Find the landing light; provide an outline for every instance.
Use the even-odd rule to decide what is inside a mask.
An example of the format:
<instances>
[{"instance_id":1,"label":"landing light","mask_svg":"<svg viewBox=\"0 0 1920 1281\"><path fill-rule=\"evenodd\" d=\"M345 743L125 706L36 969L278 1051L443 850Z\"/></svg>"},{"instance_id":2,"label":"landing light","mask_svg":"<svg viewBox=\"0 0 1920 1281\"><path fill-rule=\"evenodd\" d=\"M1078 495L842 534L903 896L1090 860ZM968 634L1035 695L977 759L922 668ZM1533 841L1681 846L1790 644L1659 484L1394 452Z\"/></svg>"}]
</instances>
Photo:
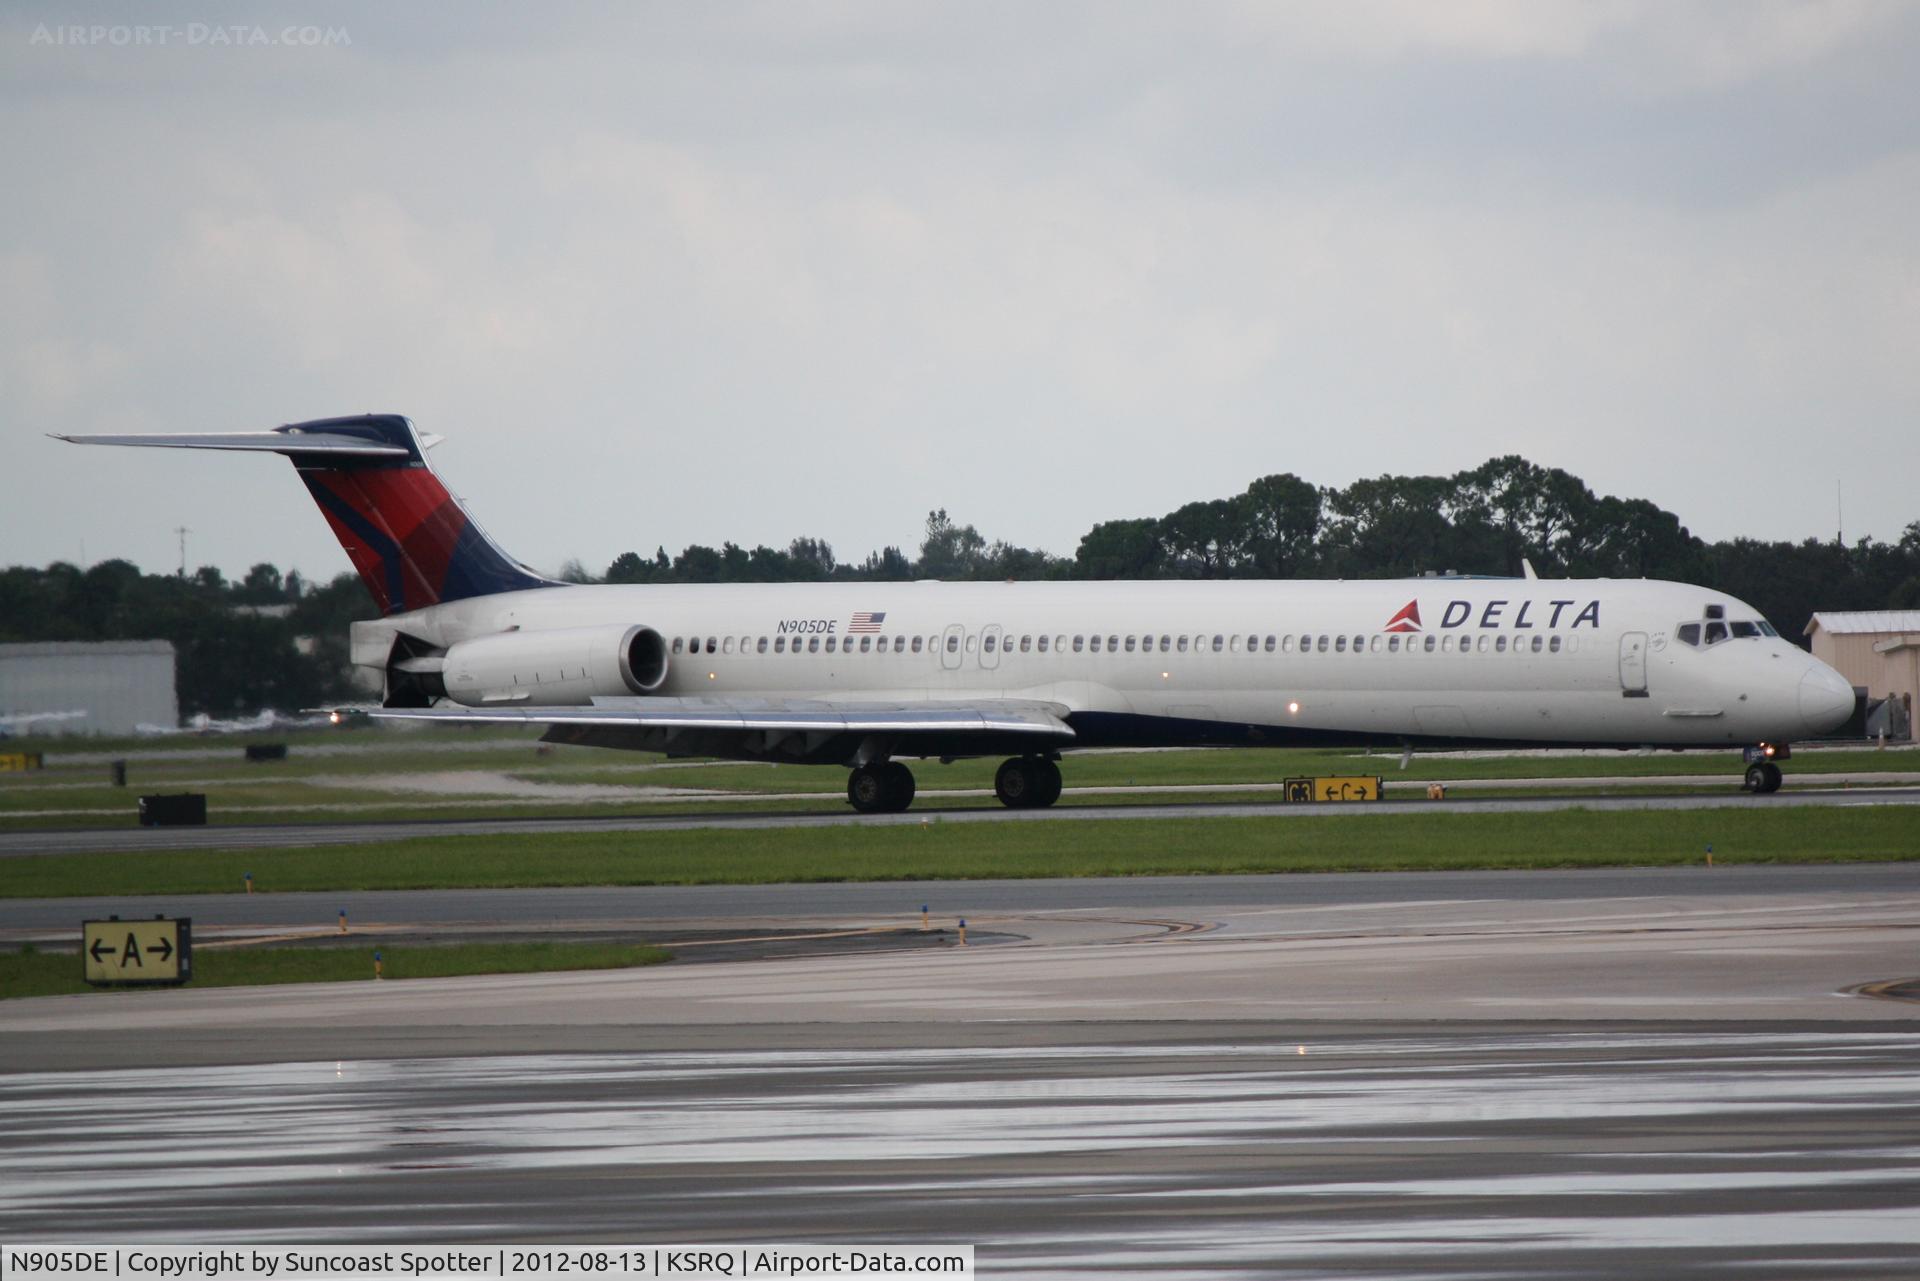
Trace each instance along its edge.
<instances>
[{"instance_id":1,"label":"landing light","mask_svg":"<svg viewBox=\"0 0 1920 1281\"><path fill-rule=\"evenodd\" d=\"M1763 753L1766 757L1771 758L1776 754L1776 749L1775 745L1769 744L1762 744Z\"/></svg>"},{"instance_id":2,"label":"landing light","mask_svg":"<svg viewBox=\"0 0 1920 1281\"><path fill-rule=\"evenodd\" d=\"M1300 705L1296 700L1288 703L1288 711L1290 715L1297 715L1300 709Z\"/></svg>"}]
</instances>

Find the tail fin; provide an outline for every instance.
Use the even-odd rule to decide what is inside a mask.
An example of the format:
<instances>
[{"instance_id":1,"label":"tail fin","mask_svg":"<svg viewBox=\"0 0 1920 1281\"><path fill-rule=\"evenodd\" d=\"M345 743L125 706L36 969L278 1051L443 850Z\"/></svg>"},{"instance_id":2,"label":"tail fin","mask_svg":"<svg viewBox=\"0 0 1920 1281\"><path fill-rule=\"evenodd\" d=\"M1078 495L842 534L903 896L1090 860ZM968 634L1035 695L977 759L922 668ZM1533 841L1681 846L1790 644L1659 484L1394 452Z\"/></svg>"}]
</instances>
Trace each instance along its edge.
<instances>
[{"instance_id":1,"label":"tail fin","mask_svg":"<svg viewBox=\"0 0 1920 1281\"><path fill-rule=\"evenodd\" d=\"M535 574L502 551L471 518L427 464L422 439L405 416L372 414L292 423L266 432L139 435L65 435L57 438L77 443L274 452L288 455L383 614L392 614L455 600L559 584Z\"/></svg>"}]
</instances>

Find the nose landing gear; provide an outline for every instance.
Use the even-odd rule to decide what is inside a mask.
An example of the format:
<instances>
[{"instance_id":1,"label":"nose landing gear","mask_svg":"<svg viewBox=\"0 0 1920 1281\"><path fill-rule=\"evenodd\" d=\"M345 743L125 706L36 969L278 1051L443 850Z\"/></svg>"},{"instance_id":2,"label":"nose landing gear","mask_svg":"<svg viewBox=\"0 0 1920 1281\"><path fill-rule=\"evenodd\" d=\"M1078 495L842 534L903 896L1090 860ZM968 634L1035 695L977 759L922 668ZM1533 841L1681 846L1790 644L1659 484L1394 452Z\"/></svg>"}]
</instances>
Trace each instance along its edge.
<instances>
[{"instance_id":1,"label":"nose landing gear","mask_svg":"<svg viewBox=\"0 0 1920 1281\"><path fill-rule=\"evenodd\" d=\"M1790 756L1790 749L1782 745L1763 744L1742 750L1746 767L1742 789L1757 794L1770 794L1779 790L1783 780L1782 773L1775 761Z\"/></svg>"}]
</instances>

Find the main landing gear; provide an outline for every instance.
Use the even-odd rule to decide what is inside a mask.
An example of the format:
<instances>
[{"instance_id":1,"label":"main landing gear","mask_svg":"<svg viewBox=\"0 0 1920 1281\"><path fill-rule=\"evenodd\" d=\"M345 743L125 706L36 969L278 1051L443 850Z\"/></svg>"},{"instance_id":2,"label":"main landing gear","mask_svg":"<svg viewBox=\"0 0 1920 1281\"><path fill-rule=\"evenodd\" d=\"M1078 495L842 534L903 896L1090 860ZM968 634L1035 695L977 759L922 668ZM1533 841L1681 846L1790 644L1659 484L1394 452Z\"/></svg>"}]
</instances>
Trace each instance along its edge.
<instances>
[{"instance_id":1,"label":"main landing gear","mask_svg":"<svg viewBox=\"0 0 1920 1281\"><path fill-rule=\"evenodd\" d=\"M1035 755L1008 759L998 770L995 780L995 795L1007 808L1043 808L1056 803L1062 791L1062 779L1058 766L1053 760Z\"/></svg>"},{"instance_id":2,"label":"main landing gear","mask_svg":"<svg viewBox=\"0 0 1920 1281\"><path fill-rule=\"evenodd\" d=\"M910 769L899 761L886 761L858 767L852 771L848 785L848 801L855 809L864 813L903 812L910 806L915 794L915 779Z\"/></svg>"},{"instance_id":3,"label":"main landing gear","mask_svg":"<svg viewBox=\"0 0 1920 1281\"><path fill-rule=\"evenodd\" d=\"M915 779L908 766L896 760L855 767L850 774L847 791L848 802L860 813L895 813L907 810L915 796ZM995 795L1008 808L1043 808L1055 804L1062 792L1062 777L1055 761L1036 755L1005 760L995 776Z\"/></svg>"}]
</instances>

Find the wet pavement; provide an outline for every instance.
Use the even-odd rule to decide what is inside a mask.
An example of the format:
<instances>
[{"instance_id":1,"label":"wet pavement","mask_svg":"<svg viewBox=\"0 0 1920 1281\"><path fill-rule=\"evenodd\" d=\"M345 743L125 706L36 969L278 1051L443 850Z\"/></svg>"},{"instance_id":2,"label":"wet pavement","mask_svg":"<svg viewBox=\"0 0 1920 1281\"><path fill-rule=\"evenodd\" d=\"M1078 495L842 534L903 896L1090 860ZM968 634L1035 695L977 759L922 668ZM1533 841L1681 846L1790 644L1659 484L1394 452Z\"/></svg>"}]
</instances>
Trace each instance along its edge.
<instances>
[{"instance_id":1,"label":"wet pavement","mask_svg":"<svg viewBox=\"0 0 1920 1281\"><path fill-rule=\"evenodd\" d=\"M1920 1032L1623 1029L1552 1032L1459 1026L1415 1034L1326 1033L1305 1025L1209 1041L1151 1045L1119 1034L1089 1044L752 1049L315 1062L0 1076L0 1239L22 1241L365 1242L387 1240L949 1241L978 1243L981 1275L1532 1277L1910 1277L1920 1273Z\"/></svg>"}]
</instances>

